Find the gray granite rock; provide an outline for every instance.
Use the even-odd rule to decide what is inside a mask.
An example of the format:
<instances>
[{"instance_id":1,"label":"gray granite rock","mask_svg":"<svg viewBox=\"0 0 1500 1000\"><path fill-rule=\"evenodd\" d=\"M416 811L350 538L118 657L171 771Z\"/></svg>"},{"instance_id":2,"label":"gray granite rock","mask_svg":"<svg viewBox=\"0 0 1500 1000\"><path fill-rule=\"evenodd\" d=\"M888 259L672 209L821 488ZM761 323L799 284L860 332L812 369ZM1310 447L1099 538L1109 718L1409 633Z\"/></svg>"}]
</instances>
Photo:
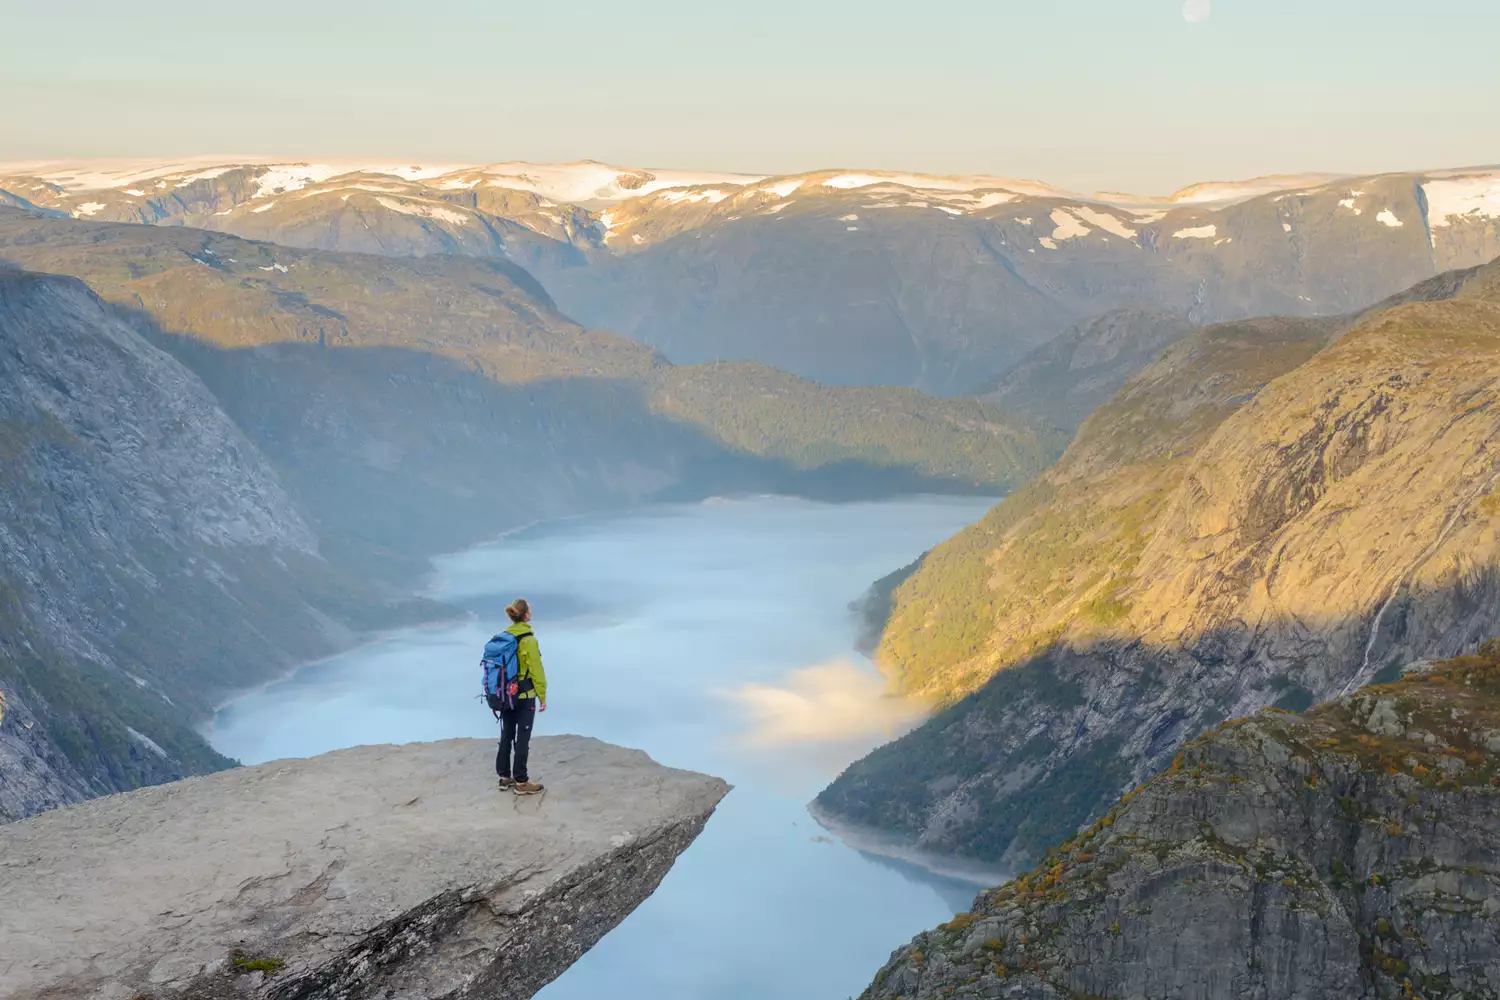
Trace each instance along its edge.
<instances>
[{"instance_id":1,"label":"gray granite rock","mask_svg":"<svg viewBox=\"0 0 1500 1000\"><path fill-rule=\"evenodd\" d=\"M526 998L557 976L653 891L729 790L720 779L659 766L644 754L574 735L537 739L531 767L547 792L524 798L495 790L492 742L475 740L354 748L307 759L278 761L99 799L0 828L0 876L6 902L0 909L0 995L12 1000L71 997L168 1000L223 998Z\"/></svg>"},{"instance_id":2,"label":"gray granite rock","mask_svg":"<svg viewBox=\"0 0 1500 1000\"><path fill-rule=\"evenodd\" d=\"M1169 769L1126 797L1089 829L1056 849L1033 871L976 899L974 908L899 950L863 996L865 1000L1015 998L1019 1000L1474 1000L1500 997L1500 759L1485 742L1500 714L1500 642L1480 653L1321 706L1302 716L1270 710L1228 724L1187 746Z\"/></svg>"}]
</instances>

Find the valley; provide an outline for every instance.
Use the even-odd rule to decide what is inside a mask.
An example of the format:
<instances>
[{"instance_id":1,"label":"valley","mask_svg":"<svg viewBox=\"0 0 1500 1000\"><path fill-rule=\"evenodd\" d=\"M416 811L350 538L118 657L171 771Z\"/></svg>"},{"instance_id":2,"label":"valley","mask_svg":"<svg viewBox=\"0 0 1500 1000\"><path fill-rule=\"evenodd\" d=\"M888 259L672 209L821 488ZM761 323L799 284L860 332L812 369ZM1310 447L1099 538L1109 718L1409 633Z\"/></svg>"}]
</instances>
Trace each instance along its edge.
<instances>
[{"instance_id":1,"label":"valley","mask_svg":"<svg viewBox=\"0 0 1500 1000\"><path fill-rule=\"evenodd\" d=\"M94 795L227 766L193 729L220 699L350 644L362 632L457 613L405 595L435 554L465 547L521 524L670 498L776 491L844 499L927 491L996 494L1030 478L1062 447L1061 434L977 402L934 400L907 389L831 389L755 365L673 368L641 344L583 328L559 314L531 276L505 261L445 257L417 260L299 250L182 228L85 223L16 211L0 219L5 397L4 609L9 623L0 661L9 707L0 746L7 773L0 808L8 819Z\"/></svg>"},{"instance_id":2,"label":"valley","mask_svg":"<svg viewBox=\"0 0 1500 1000\"><path fill-rule=\"evenodd\" d=\"M459 661L508 594L464 575L534 581L581 681L621 635L660 627L663 670L690 717L680 725L650 696L623 717L595 691L554 718L741 783L686 864L693 884L673 880L546 995L593 995L626 968L655 995L787 993L727 944L785 949L838 919L830 900L907 914L853 924L796 995L856 989L884 947L956 911L967 888L854 850L867 840L974 871L1034 871L896 955L868 996L984 995L1002 981L1039 998L1076 987L1109 996L1141 984L1111 962L1159 964L1141 910L1098 910L1097 891L1093 854L1133 879L1144 860L1107 830L1139 793L1155 804L1136 837L1188 802L1213 824L1232 808L1179 778L1184 758L1195 781L1230 759L1255 782L1282 759L1234 742L1244 726L1299 758L1314 737L1269 726L1320 703L1299 725L1351 752L1370 716L1389 684L1500 635L1500 428L1494 406L1500 373L1500 173L1488 170L1287 178L1190 188L1163 199L1076 195L1032 181L844 171L768 176L618 169L600 164L336 165L268 162L0 169L0 475L7 484L0 514L0 819L14 820L110 794L269 759L474 728L409 692L412 677L433 673L426 694L467 700L437 664ZM730 863L752 835L809 891L774 896L803 922L779 920ZM696 900L714 884L764 909L754 929L705 924ZM1233 835L1157 837L1185 872ZM705 961L676 978L651 942L696 935ZM1314 911L1345 889L1302 844L1277 871L1318 870ZM1364 796L1363 760L1317 763L1344 798ZM1084 948L1096 912L1118 916L1120 956ZM1364 944L1337 975L1392 978ZM1491 753L1478 730L1448 740L1459 755ZM747 660L722 650L755 650L769 630L787 649ZM1390 947L1391 960L1438 968L1429 953ZM1337 942L1385 934L1360 923Z\"/></svg>"},{"instance_id":3,"label":"valley","mask_svg":"<svg viewBox=\"0 0 1500 1000\"><path fill-rule=\"evenodd\" d=\"M1500 199L1498 5L1493 2L1086 0L1047 4L434 3L267 7L12 3L0 32L0 865L1 1000L1500 1000Z\"/></svg>"}]
</instances>

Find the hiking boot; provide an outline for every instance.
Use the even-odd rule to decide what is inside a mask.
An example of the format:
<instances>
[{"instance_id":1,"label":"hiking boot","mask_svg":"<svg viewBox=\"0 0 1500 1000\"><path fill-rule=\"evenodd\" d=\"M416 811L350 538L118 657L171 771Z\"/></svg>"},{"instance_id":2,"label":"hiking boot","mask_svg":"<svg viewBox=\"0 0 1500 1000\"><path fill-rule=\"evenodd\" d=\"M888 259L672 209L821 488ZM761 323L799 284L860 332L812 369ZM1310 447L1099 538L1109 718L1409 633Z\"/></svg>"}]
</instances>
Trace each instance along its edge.
<instances>
[{"instance_id":1,"label":"hiking boot","mask_svg":"<svg viewBox=\"0 0 1500 1000\"><path fill-rule=\"evenodd\" d=\"M518 795L530 795L542 792L544 788L543 784L526 781L514 783L513 792Z\"/></svg>"},{"instance_id":2,"label":"hiking boot","mask_svg":"<svg viewBox=\"0 0 1500 1000\"><path fill-rule=\"evenodd\" d=\"M502 791L512 788L516 783L514 779L509 777L498 777L498 788Z\"/></svg>"}]
</instances>

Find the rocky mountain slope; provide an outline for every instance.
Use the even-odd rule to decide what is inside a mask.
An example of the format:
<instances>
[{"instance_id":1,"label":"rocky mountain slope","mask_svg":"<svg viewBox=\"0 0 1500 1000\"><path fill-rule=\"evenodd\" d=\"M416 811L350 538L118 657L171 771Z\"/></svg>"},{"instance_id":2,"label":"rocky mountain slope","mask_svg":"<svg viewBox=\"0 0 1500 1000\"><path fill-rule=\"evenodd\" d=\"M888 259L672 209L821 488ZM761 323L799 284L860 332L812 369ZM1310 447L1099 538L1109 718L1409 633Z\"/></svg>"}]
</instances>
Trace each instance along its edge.
<instances>
[{"instance_id":1,"label":"rocky mountain slope","mask_svg":"<svg viewBox=\"0 0 1500 1000\"><path fill-rule=\"evenodd\" d=\"M1033 350L1001 378L979 388L976 395L1006 409L1031 414L1059 428L1075 432L1086 417L1112 398L1129 378L1155 361L1165 348L1192 333L1195 325L1183 317L1152 309L1117 309L1080 324Z\"/></svg>"},{"instance_id":2,"label":"rocky mountain slope","mask_svg":"<svg viewBox=\"0 0 1500 1000\"><path fill-rule=\"evenodd\" d=\"M1259 194L1257 188L1143 204L1106 201L988 179L959 181L830 172L739 186L661 192L611 208L606 257L595 253L588 268L538 266L538 273L565 311L589 325L618 330L657 346L676 362L750 356L823 381L909 384L942 394L966 391L1069 327L1116 308L1157 308L1203 323L1269 314L1330 315L1355 310L1447 268L1477 265L1500 253L1500 173L1480 171L1455 175L1397 175L1330 181Z\"/></svg>"},{"instance_id":3,"label":"rocky mountain slope","mask_svg":"<svg viewBox=\"0 0 1500 1000\"><path fill-rule=\"evenodd\" d=\"M976 899L973 909L897 951L863 998L1065 998L1188 997L1216 1000L1244 997L1456 1000L1500 995L1500 724L1500 644L1491 642L1473 655L1326 703L1300 717L1273 709L1227 723L1186 745L1166 770L1123 798L1091 827L1054 849L1035 870Z\"/></svg>"},{"instance_id":4,"label":"rocky mountain slope","mask_svg":"<svg viewBox=\"0 0 1500 1000\"><path fill-rule=\"evenodd\" d=\"M897 589L878 655L902 690L950 704L929 723L855 764L817 799L820 809L842 821L874 826L930 849L1016 863L1070 834L1123 789L1168 761L1183 741L1222 719L1273 704L1297 709L1371 680L1395 664L1457 653L1500 628L1500 413L1492 406L1500 374L1500 264L1429 282L1356 322L1269 320L1210 327L1177 343L1087 421L1064 459L981 521L932 552Z\"/></svg>"},{"instance_id":5,"label":"rocky mountain slope","mask_svg":"<svg viewBox=\"0 0 1500 1000\"><path fill-rule=\"evenodd\" d=\"M392 605L383 587L408 587L433 553L463 547L520 524L662 497L691 498L740 489L861 497L913 490L998 491L1035 473L1060 449L1060 437L972 401L933 400L906 389L830 389L751 364L677 369L628 339L589 331L561 316L527 273L505 261L452 258L413 260L296 250L200 231L60 220L17 212L0 217L0 259L89 282L7 270L0 300L0 446L7 486L0 522L0 690L10 703L0 730L0 819L226 765L192 729L226 695L348 644L359 631L436 613L420 602Z\"/></svg>"},{"instance_id":6,"label":"rocky mountain slope","mask_svg":"<svg viewBox=\"0 0 1500 1000\"><path fill-rule=\"evenodd\" d=\"M748 365L681 368L665 364L648 348L624 338L588 330L561 315L529 274L505 261L440 256L417 260L299 250L200 231L54 220L15 213L0 219L0 258L37 270L81 276L103 297L134 313L147 333L200 374L247 433L268 453L327 539L384 550L399 535L416 554L465 545L505 524L593 509L662 493L771 488L831 494L910 489L1005 490L1039 471L1062 447L1058 434L983 405L933 400L899 390L834 390ZM485 488L506 454L526 455L529 474L502 492Z\"/></svg>"},{"instance_id":7,"label":"rocky mountain slope","mask_svg":"<svg viewBox=\"0 0 1500 1000\"><path fill-rule=\"evenodd\" d=\"M1168 198L1074 194L1036 182L994 177L946 178L876 171L823 171L778 178L623 169L597 165L168 164L0 166L0 193L79 218L195 226L298 246L399 255L460 254L508 258L535 270L567 313L590 327L614 330L659 347L676 363L750 359L837 384L899 384L952 395L993 379L1056 334L1113 309L1162 309L1202 323L1266 314L1327 315L1353 311L1445 269L1476 265L1500 253L1500 170L1480 169L1353 177L1308 176L1195 186Z\"/></svg>"},{"instance_id":8,"label":"rocky mountain slope","mask_svg":"<svg viewBox=\"0 0 1500 1000\"><path fill-rule=\"evenodd\" d=\"M100 800L0 828L0 862L6 869L7 905L0 909L0 993L9 999L151 997L155 1000L228 1000L232 998L528 998L556 977L651 894L730 789L717 778L661 767L644 755L580 737L547 737L533 743L536 766L548 776L548 794L523 801L497 796L489 769L494 743L476 740L347 749L305 760L275 762Z\"/></svg>"},{"instance_id":9,"label":"rocky mountain slope","mask_svg":"<svg viewBox=\"0 0 1500 1000\"><path fill-rule=\"evenodd\" d=\"M0 275L0 551L0 682L8 704L0 739L0 820L96 795L224 766L191 726L227 692L270 679L293 662L335 649L337 626L362 628L408 615L330 566L320 554L317 538L266 458L226 415L203 383L176 359L147 342L76 280L2 269Z\"/></svg>"}]
</instances>

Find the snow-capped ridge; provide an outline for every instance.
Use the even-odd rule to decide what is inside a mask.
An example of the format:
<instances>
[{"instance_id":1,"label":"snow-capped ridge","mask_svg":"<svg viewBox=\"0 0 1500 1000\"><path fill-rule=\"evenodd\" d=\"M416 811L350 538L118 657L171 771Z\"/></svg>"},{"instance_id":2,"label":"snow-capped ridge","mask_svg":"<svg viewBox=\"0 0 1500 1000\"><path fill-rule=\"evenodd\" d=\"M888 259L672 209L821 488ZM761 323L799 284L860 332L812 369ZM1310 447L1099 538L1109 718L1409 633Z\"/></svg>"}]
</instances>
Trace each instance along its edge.
<instances>
[{"instance_id":1,"label":"snow-capped ridge","mask_svg":"<svg viewBox=\"0 0 1500 1000\"><path fill-rule=\"evenodd\" d=\"M1194 205L1227 204L1247 200L1264 195L1293 190L1318 187L1340 180L1349 175L1317 173L1271 175L1239 181L1217 181L1198 183L1177 191L1164 200L1168 205Z\"/></svg>"},{"instance_id":2,"label":"snow-capped ridge","mask_svg":"<svg viewBox=\"0 0 1500 1000\"><path fill-rule=\"evenodd\" d=\"M1449 227L1456 220L1461 221L1471 218L1500 218L1500 168L1470 172L1447 171L1430 175L1422 185L1428 204L1429 228Z\"/></svg>"},{"instance_id":3,"label":"snow-capped ridge","mask_svg":"<svg viewBox=\"0 0 1500 1000\"><path fill-rule=\"evenodd\" d=\"M765 179L764 175L625 168L592 161L562 164L540 164L520 162L494 163L462 171L448 181L466 181L475 176L490 186L527 191L558 201L582 205L616 203L670 189L715 185L742 187Z\"/></svg>"}]
</instances>

